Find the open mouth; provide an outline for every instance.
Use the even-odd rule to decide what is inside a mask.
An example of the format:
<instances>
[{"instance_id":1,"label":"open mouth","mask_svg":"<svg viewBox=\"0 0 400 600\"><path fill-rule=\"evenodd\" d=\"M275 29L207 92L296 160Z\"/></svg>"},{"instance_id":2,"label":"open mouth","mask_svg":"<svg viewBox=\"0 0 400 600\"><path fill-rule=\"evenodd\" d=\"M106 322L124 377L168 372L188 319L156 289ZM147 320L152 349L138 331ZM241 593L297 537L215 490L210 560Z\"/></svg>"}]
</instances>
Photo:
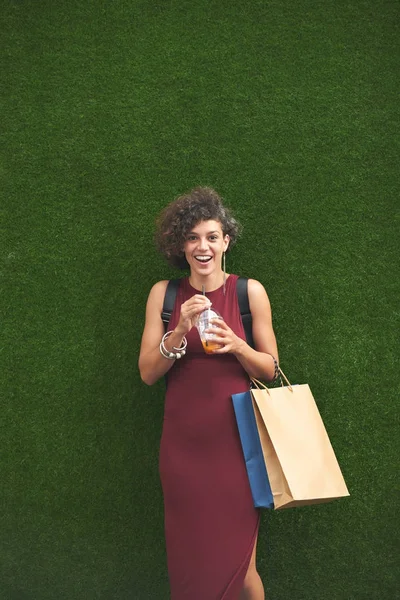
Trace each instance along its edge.
<instances>
[{"instance_id":1,"label":"open mouth","mask_svg":"<svg viewBox=\"0 0 400 600\"><path fill-rule=\"evenodd\" d=\"M197 261L203 264L210 262L212 257L211 256L199 255L194 257Z\"/></svg>"}]
</instances>

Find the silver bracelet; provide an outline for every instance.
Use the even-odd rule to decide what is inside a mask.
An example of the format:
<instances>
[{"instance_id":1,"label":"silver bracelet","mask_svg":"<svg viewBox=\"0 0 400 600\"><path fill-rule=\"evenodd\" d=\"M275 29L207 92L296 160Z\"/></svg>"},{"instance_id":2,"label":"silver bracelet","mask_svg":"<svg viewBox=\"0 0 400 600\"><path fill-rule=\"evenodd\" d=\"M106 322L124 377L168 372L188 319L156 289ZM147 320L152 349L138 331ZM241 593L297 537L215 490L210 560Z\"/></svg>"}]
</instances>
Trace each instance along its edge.
<instances>
[{"instance_id":1,"label":"silver bracelet","mask_svg":"<svg viewBox=\"0 0 400 600\"><path fill-rule=\"evenodd\" d=\"M177 352L172 352L166 349L164 342L174 331L170 331L165 333L160 343L159 349L162 356L170 360L180 359L182 357L186 354L187 341L185 337L183 337L182 342L182 346L178 348L173 346L173 350Z\"/></svg>"}]
</instances>

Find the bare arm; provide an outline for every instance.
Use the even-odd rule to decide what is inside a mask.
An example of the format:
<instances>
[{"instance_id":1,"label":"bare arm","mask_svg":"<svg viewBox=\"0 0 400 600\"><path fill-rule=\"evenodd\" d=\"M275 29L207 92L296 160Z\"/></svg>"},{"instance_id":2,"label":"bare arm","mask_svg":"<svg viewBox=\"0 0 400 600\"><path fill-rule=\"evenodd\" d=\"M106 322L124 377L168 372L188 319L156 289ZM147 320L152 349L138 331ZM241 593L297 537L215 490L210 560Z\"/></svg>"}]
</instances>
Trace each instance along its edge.
<instances>
[{"instance_id":1,"label":"bare arm","mask_svg":"<svg viewBox=\"0 0 400 600\"><path fill-rule=\"evenodd\" d=\"M139 368L142 380L149 385L153 384L170 370L175 362L162 356L159 350L160 343L164 334L164 326L161 316L165 293L169 281L160 281L154 285L150 292L146 308L146 320L141 345L139 360ZM199 295L195 295L183 304L182 303L181 310L180 319L172 334L165 340L165 346L167 350L172 351L173 347L180 347L184 336L188 333L193 326L195 317L209 304L209 300L205 296Z\"/></svg>"},{"instance_id":2,"label":"bare arm","mask_svg":"<svg viewBox=\"0 0 400 600\"><path fill-rule=\"evenodd\" d=\"M262 284L255 280L251 279L248 282L248 291L250 308L252 315L252 326L254 343L256 349L251 348L246 342L234 334L232 330L224 323L218 324L222 329L220 337L215 340L220 341L225 345L222 349L214 351L217 353L222 353L229 352L233 353L250 376L271 381L274 376L275 366L272 356L278 361L278 353L277 346L272 324L272 316L270 303L266 292Z\"/></svg>"}]
</instances>

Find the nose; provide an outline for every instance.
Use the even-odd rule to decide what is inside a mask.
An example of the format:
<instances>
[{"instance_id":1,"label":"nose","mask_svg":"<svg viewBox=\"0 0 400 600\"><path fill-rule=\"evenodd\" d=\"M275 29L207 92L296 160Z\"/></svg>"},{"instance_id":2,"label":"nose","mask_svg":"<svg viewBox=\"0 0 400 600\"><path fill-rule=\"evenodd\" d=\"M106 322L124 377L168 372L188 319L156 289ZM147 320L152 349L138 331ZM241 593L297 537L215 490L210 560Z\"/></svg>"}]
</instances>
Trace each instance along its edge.
<instances>
[{"instance_id":1,"label":"nose","mask_svg":"<svg viewBox=\"0 0 400 600\"><path fill-rule=\"evenodd\" d=\"M202 251L207 251L208 247L207 239L205 238L200 238L199 241L199 250Z\"/></svg>"}]
</instances>

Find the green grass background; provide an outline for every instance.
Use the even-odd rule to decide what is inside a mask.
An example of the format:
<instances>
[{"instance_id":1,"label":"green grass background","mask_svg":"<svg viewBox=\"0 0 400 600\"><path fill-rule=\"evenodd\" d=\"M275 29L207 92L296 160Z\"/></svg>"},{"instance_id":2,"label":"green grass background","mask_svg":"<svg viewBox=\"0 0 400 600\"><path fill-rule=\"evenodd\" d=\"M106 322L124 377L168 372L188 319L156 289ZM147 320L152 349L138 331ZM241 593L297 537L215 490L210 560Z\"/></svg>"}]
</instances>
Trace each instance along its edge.
<instances>
[{"instance_id":1,"label":"green grass background","mask_svg":"<svg viewBox=\"0 0 400 600\"><path fill-rule=\"evenodd\" d=\"M398 454L396 420L398 396L398 245L395 238L399 188L398 3L391 0L296 0L153 0L79 1L1 0L1 272L2 292L0 495L0 600L163 600L169 597L163 531L163 510L157 463L163 410L163 382L149 389L140 380L137 363L146 297L155 280L178 275L157 256L152 240L155 215L177 195L198 184L216 187L244 226L243 237L228 259L229 271L260 279L270 294L282 365L292 382L311 384L352 496L332 504L264 514L259 543L259 567L269 600L363 600L400 598L396 553L398 494L395 470Z\"/></svg>"}]
</instances>

